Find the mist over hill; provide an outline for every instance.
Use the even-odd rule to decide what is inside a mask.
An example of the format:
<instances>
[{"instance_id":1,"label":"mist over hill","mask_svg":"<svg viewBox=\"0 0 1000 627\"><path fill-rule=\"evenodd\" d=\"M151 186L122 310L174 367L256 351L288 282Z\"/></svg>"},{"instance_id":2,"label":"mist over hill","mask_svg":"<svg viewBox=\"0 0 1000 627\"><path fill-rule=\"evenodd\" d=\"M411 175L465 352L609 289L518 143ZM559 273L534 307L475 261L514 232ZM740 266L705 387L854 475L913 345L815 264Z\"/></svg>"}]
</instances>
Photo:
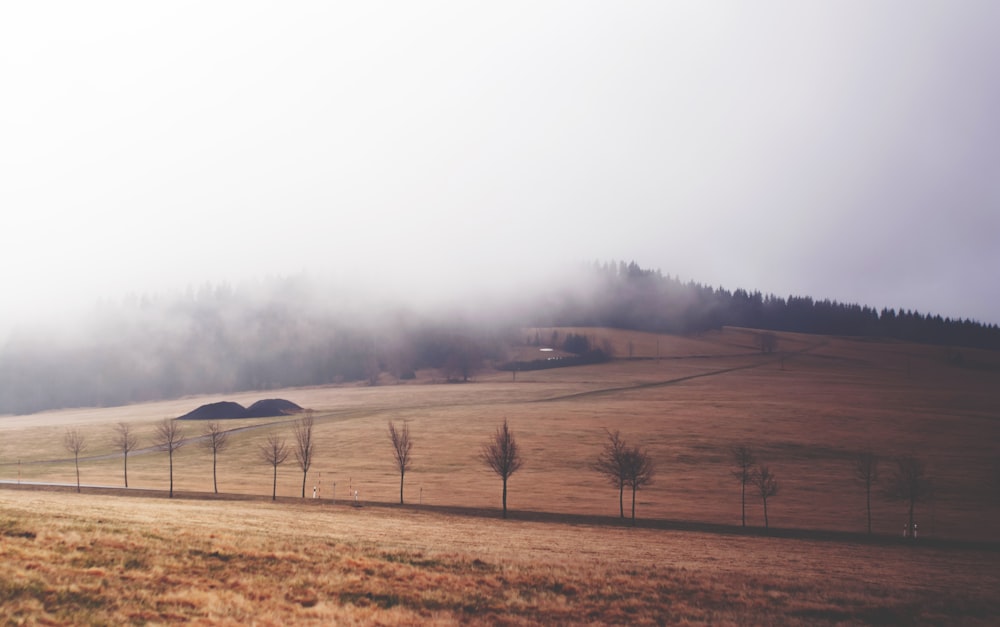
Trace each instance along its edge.
<instances>
[{"instance_id":1,"label":"mist over hill","mask_svg":"<svg viewBox=\"0 0 1000 627\"><path fill-rule=\"evenodd\" d=\"M524 342L524 326L600 326L682 334L700 332L728 325L811 333L894 338L953 346L1000 349L1000 327L967 320L952 320L933 315L794 297L784 298L738 289L733 292L689 282L623 262L590 265L548 287L437 306L414 306L348 291L302 277L278 279L247 286L214 285L173 296L133 296L116 303L104 303L66 329L22 327L11 332L0 347L0 413L30 413L53 408L118 405L204 393L225 393L356 381L374 383L414 378L418 370L434 369L442 379L465 381L483 367L503 365L510 344Z\"/></svg>"}]
</instances>

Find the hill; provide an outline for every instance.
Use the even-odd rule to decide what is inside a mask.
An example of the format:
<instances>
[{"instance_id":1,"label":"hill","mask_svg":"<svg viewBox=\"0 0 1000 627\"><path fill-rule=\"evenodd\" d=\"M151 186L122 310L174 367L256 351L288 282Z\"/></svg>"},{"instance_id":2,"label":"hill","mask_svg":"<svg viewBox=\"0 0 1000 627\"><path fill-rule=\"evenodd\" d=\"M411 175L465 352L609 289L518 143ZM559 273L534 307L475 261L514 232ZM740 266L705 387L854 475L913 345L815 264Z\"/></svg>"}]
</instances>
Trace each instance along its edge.
<instances>
[{"instance_id":1,"label":"hill","mask_svg":"<svg viewBox=\"0 0 1000 627\"><path fill-rule=\"evenodd\" d=\"M291 280L277 281L265 288L238 290L222 285L177 299L142 299L106 306L72 330L19 332L0 344L0 414L23 414L58 408L111 406L197 395L270 390L351 382L381 383L408 380L422 370L426 376L465 381L476 373L506 364L520 370L551 365L534 358L521 364L510 350L525 327L607 327L644 332L691 336L732 326L782 332L821 334L926 343L949 347L951 360L967 368L983 368L989 362L973 358L971 351L1000 349L1000 326L935 315L792 296L785 298L737 289L712 288L641 268L633 263L596 265L540 294L524 294L469 304L463 309L421 311L401 304L360 303L345 297L351 308L330 305L338 299L321 286ZM564 363L596 363L610 356L629 356L628 352L609 355L601 345L567 345L566 335L551 349L565 351ZM63 334L76 339L55 340Z\"/></svg>"},{"instance_id":2,"label":"hill","mask_svg":"<svg viewBox=\"0 0 1000 627\"><path fill-rule=\"evenodd\" d=\"M249 408L238 403L230 401L221 401L205 404L177 418L179 420L227 420L249 418L271 417L294 414L303 411L302 407L290 401L283 399L265 399L254 402Z\"/></svg>"},{"instance_id":3,"label":"hill","mask_svg":"<svg viewBox=\"0 0 1000 627\"><path fill-rule=\"evenodd\" d=\"M315 457L306 479L320 498L300 498L304 473L291 461L276 468L278 501L270 502L274 469L259 458L260 445L272 434L294 443L290 420L247 418L228 421L229 447L218 456L219 497L212 492L212 454L190 445L173 453L178 499L161 498L168 483L165 454L148 448L160 417L178 413L179 401L86 410L66 410L0 420L0 477L12 481L1 491L4 611L61 623L246 619L275 622L605 623L934 624L995 624L998 617L995 525L1000 516L1000 370L957 365L946 348L902 342L777 332L772 353L761 352L759 330L732 327L688 337L584 327L539 327L521 334L525 359L538 353L533 337L582 335L624 357L600 364L522 372L481 371L466 385L450 385L426 372L395 385L342 384L290 390L284 394L315 410ZM638 492L636 528L618 518L618 490L590 468L606 439L605 429L619 429L627 441L648 451L658 467L654 482ZM26 491L31 480L75 485L75 464L60 443L66 427L77 427L92 443L79 465L84 484L122 485L123 460L108 437L123 420L133 427L142 448L128 457L129 495ZM902 541L908 506L883 495L900 454L923 460L935 491L917 504L920 540ZM760 497L748 494L746 531L740 525L740 489L729 453L734 445L749 445L777 478L781 489L769 501L770 530L764 530ZM509 481L510 519L499 519L500 481L478 458L482 444L506 418L526 463ZM385 426L406 422L413 437L412 466L405 476L406 507L398 507L400 479ZM872 497L873 537L866 536L865 489L855 478L854 459L866 449L881 457L880 478ZM995 352L971 350L967 356L995 366ZM246 404L256 397L246 393L229 398ZM185 437L198 437L193 424L184 424ZM206 406L224 400L206 395Z\"/></svg>"},{"instance_id":4,"label":"hill","mask_svg":"<svg viewBox=\"0 0 1000 627\"><path fill-rule=\"evenodd\" d=\"M781 482L781 492L768 507L773 527L859 531L865 526L864 493L852 477L856 453L869 448L883 457L882 476L887 476L897 455L912 454L924 460L935 485L934 499L918 504L918 518L925 533L949 538L992 539L992 522L1000 518L1000 467L997 462L1000 437L1000 369L971 369L955 364L944 347L779 332L775 353L761 353L756 330L731 328L690 337L579 327L538 329L541 335L582 333L622 354L634 356L600 364L515 373L482 371L467 385L440 385L446 380L423 370L414 381L375 386L346 384L294 389L297 402L314 410L317 454L308 480L327 498L358 489L365 500L398 501L399 485L386 432L387 421L407 421L415 440L413 469L405 476L407 501L486 508L496 507L499 487L477 457L483 441L506 417L525 450L526 466L510 483L512 509L617 515L617 493L589 468L606 439L604 429L619 429L629 442L650 450L661 470L654 484L639 492L638 517L727 524L739 519L739 486L731 479L731 446L749 443ZM102 434L121 421L131 422L147 447L156 423L180 405L174 401L105 409L61 411L0 420L0 471L15 480L19 469L24 480L76 481L73 466L60 445L63 425L76 425L95 443L80 466L84 482L114 486L121 478L121 460ZM243 418L227 423L234 435L233 448L219 459L219 489L242 494L263 494L270 486L270 470L258 460L258 447L272 431L290 435L289 427L265 419ZM211 460L196 447L184 447L175 460L177 490L202 491ZM874 531L895 537L905 519L905 505L885 499L879 485L873 503ZM163 465L154 453L129 459L130 486L161 486L166 480ZM302 475L293 464L278 468L279 493L294 495L301 490ZM759 499L748 500L748 514L755 525L762 521ZM970 357L996 366L995 351L968 351ZM234 398L202 397L203 404L254 399L249 394Z\"/></svg>"}]
</instances>

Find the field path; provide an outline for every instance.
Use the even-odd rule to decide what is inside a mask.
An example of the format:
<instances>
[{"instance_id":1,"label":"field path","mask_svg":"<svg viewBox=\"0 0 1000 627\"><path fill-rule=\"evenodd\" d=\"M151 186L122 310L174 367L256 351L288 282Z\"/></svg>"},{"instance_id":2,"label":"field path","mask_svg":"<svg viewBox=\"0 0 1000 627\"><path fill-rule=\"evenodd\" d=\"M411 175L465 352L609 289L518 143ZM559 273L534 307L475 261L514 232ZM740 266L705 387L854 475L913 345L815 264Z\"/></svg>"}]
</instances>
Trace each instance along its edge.
<instances>
[{"instance_id":1,"label":"field path","mask_svg":"<svg viewBox=\"0 0 1000 627\"><path fill-rule=\"evenodd\" d=\"M733 372L761 367L762 366L781 362L789 356L804 354L826 345L828 342L821 342L781 356L751 364L710 371L662 381L642 383L626 386L587 391L536 400L531 402L551 402L576 399L636 390L668 386L700 378L716 376Z\"/></svg>"}]
</instances>

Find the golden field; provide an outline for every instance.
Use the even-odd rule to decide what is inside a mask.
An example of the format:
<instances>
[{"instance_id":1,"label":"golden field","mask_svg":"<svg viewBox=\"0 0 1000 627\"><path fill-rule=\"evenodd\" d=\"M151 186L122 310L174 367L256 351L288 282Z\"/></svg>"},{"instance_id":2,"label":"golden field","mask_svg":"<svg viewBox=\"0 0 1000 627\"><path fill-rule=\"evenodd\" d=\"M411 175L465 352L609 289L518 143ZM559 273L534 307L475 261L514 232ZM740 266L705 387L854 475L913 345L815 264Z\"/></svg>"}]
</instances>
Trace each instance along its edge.
<instances>
[{"instance_id":1,"label":"golden field","mask_svg":"<svg viewBox=\"0 0 1000 627\"><path fill-rule=\"evenodd\" d=\"M257 452L269 432L292 438L290 423L280 418L230 421L232 445L219 456L219 491L245 500L200 500L211 488L211 454L192 442L175 454L175 498L128 498L98 491L1 489L3 613L9 622L195 622L522 623L816 623L915 622L994 623L1000 615L1000 571L993 534L1000 516L1000 358L994 353L962 350L965 367L953 365L949 348L780 333L779 354L760 355L751 330L731 329L689 338L593 329L561 329L612 342L616 355L637 357L598 365L516 373L482 372L469 384L448 384L425 372L413 383L281 390L0 418L0 480L74 483L76 471L61 442L67 426L76 426L89 440L79 468L84 485L122 486L122 461L111 445L113 424L129 422L147 447L156 423L216 400L252 401L280 396L315 411L316 460L307 480L307 496L318 485L322 499L301 501L302 474L292 458L278 469L278 503L270 502L271 470ZM864 490L851 476L854 454L865 447L883 456L881 475L889 476L892 456L911 453L924 460L935 485L934 499L917 507L922 538L981 542L976 546L940 544L909 546L895 541L905 520L905 504L873 499L873 528L883 541L871 543L847 534L831 539L777 537L784 530L864 531ZM655 483L639 493L637 517L669 528L633 528L617 523L617 491L588 468L604 443L604 428L619 429L629 442L646 447L658 465ZM767 505L773 536L710 532L740 523L739 485L730 474L729 448L746 442L775 474L782 489ZM523 450L525 465L509 482L512 520L499 520L500 483L477 458L481 444L506 417ZM139 450L129 457L129 484L134 495L168 488L167 454ZM416 508L392 507L400 487L386 430L389 421L408 421L415 443L404 495ZM748 496L748 525L763 526L760 502ZM348 490L358 490L362 508L347 507ZM183 422L187 436L198 435L203 424ZM520 356L538 349L517 346Z\"/></svg>"}]
</instances>

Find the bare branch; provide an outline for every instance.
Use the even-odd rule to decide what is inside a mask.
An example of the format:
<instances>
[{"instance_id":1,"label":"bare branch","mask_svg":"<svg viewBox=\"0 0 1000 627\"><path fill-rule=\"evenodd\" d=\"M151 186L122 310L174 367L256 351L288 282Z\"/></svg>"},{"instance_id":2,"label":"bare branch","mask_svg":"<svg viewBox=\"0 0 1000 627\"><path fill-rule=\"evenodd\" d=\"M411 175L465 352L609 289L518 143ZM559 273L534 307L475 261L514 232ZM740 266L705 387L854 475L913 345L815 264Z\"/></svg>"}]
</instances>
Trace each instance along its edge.
<instances>
[{"instance_id":1,"label":"bare branch","mask_svg":"<svg viewBox=\"0 0 1000 627\"><path fill-rule=\"evenodd\" d=\"M80 493L79 455L87 449L86 437L76 428L69 428L64 435L64 445L67 450L74 455L77 481L77 492Z\"/></svg>"},{"instance_id":2,"label":"bare branch","mask_svg":"<svg viewBox=\"0 0 1000 627\"><path fill-rule=\"evenodd\" d=\"M172 453L182 447L185 443L183 430L177 421L169 418L165 418L158 424L154 433L155 445L158 450L164 451Z\"/></svg>"},{"instance_id":3,"label":"bare branch","mask_svg":"<svg viewBox=\"0 0 1000 627\"><path fill-rule=\"evenodd\" d=\"M157 426L154 436L156 449L168 452L170 475L170 490L169 492L171 499L173 495L173 453L180 448L186 443L183 436L183 431L180 425L175 419L165 418Z\"/></svg>"},{"instance_id":4,"label":"bare branch","mask_svg":"<svg viewBox=\"0 0 1000 627\"><path fill-rule=\"evenodd\" d=\"M402 505L404 501L403 492L403 483L405 474L410 468L411 463L410 452L413 443L409 431L408 424L404 422L401 428L397 429L394 424L390 421L388 425L390 439L393 446L396 466L400 473L400 502Z\"/></svg>"},{"instance_id":5,"label":"bare branch","mask_svg":"<svg viewBox=\"0 0 1000 627\"><path fill-rule=\"evenodd\" d=\"M767 466L760 466L753 472L751 480L762 499L763 503L765 522L765 528L769 528L767 502L768 498L776 495L779 490L779 485L776 479Z\"/></svg>"},{"instance_id":6,"label":"bare branch","mask_svg":"<svg viewBox=\"0 0 1000 627\"><path fill-rule=\"evenodd\" d=\"M855 478L864 485L866 494L867 530L870 535L872 531L871 494L872 487L878 480L878 469L879 459L876 454L868 450L859 453L855 461L854 470Z\"/></svg>"},{"instance_id":7,"label":"bare branch","mask_svg":"<svg viewBox=\"0 0 1000 627\"><path fill-rule=\"evenodd\" d=\"M618 488L619 494L620 517L624 519L623 496L625 481L625 455L627 447L618 430L612 431L605 429L608 439L597 459L592 465L592 469L605 476L614 487Z\"/></svg>"},{"instance_id":8,"label":"bare branch","mask_svg":"<svg viewBox=\"0 0 1000 627\"><path fill-rule=\"evenodd\" d=\"M302 418L295 422L293 429L295 440L295 457L298 464L303 473L302 492L302 498L305 498L306 483L307 475L313 461L314 455L314 442L313 435L314 419L312 411L308 410Z\"/></svg>"},{"instance_id":9,"label":"bare branch","mask_svg":"<svg viewBox=\"0 0 1000 627\"><path fill-rule=\"evenodd\" d=\"M284 437L280 438L273 433L268 435L265 444L260 446L260 451L261 459L273 467L273 477L272 500L276 500L276 481L277 467L282 464L287 460L289 454Z\"/></svg>"},{"instance_id":10,"label":"bare branch","mask_svg":"<svg viewBox=\"0 0 1000 627\"><path fill-rule=\"evenodd\" d=\"M625 449L622 459L624 478L624 484L632 488L632 520L634 525L635 519L636 492L641 488L652 483L655 473L655 466L648 453L637 446Z\"/></svg>"},{"instance_id":11,"label":"bare branch","mask_svg":"<svg viewBox=\"0 0 1000 627\"><path fill-rule=\"evenodd\" d=\"M932 494L932 482L926 474L925 466L921 460L911 455L905 455L896 459L896 467L889 479L885 494L890 500L903 501L908 504L908 524L906 532L909 537L916 538L916 525L914 519L915 505L929 498Z\"/></svg>"},{"instance_id":12,"label":"bare branch","mask_svg":"<svg viewBox=\"0 0 1000 627\"><path fill-rule=\"evenodd\" d=\"M503 515L506 519L507 483L509 477L522 467L523 461L516 441L505 419L503 424L483 447L480 455L483 462L501 478L503 483L503 494L502 498L503 510Z\"/></svg>"},{"instance_id":13,"label":"bare branch","mask_svg":"<svg viewBox=\"0 0 1000 627\"><path fill-rule=\"evenodd\" d=\"M201 441L201 446L212 453L213 461L213 482L214 492L218 494L217 479L217 458L218 454L226 449L229 443L229 432L223 429L218 422L210 422L205 427L203 431L204 438Z\"/></svg>"},{"instance_id":14,"label":"bare branch","mask_svg":"<svg viewBox=\"0 0 1000 627\"><path fill-rule=\"evenodd\" d=\"M128 455L131 451L138 447L138 436L131 432L131 427L126 423L122 422L117 424L114 428L115 433L113 439L113 443L116 448L122 452L124 466L123 470L124 474L124 484L127 489L128 485L127 464Z\"/></svg>"}]
</instances>

